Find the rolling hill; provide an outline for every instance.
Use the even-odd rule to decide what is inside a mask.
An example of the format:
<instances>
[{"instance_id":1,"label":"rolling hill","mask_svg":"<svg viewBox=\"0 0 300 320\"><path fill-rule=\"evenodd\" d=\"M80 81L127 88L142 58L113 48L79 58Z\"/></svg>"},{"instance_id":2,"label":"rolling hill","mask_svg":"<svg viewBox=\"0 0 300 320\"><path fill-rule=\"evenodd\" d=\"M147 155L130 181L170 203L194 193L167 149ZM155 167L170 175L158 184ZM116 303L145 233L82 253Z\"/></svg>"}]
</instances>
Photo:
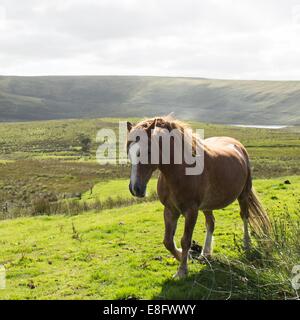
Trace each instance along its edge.
<instances>
[{"instance_id":1,"label":"rolling hill","mask_svg":"<svg viewBox=\"0 0 300 320\"><path fill-rule=\"evenodd\" d=\"M0 121L18 121L104 117L137 117L158 115L174 112L177 117L205 122L234 124L249 124L272 125L276 124L289 125L295 125L300 124L300 81L258 81L218 80L194 78L151 77L129 76L56 76L32 77L0 76Z\"/></svg>"}]
</instances>

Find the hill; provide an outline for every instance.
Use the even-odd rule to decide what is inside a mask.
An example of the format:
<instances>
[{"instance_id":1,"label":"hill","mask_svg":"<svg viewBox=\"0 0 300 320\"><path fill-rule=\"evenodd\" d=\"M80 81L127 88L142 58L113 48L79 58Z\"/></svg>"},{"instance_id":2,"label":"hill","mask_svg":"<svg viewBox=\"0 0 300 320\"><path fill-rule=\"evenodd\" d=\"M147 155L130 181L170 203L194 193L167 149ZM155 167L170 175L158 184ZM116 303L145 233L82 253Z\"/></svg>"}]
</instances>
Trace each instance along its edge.
<instances>
[{"instance_id":1,"label":"hill","mask_svg":"<svg viewBox=\"0 0 300 320\"><path fill-rule=\"evenodd\" d=\"M0 121L17 121L104 117L140 117L175 112L177 117L196 120L204 122L272 125L276 124L291 125L300 124L300 81L249 81L227 80L215 80L196 78L146 77L130 76L65 76L31 77L0 76Z\"/></svg>"}]
</instances>

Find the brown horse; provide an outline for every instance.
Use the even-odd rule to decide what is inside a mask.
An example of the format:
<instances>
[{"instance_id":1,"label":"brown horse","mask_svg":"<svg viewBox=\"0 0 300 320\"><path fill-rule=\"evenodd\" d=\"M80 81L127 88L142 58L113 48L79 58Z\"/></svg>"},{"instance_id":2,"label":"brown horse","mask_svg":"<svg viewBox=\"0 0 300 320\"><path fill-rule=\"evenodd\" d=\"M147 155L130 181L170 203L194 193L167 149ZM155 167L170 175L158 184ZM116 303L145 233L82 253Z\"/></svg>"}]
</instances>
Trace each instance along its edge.
<instances>
[{"instance_id":1,"label":"brown horse","mask_svg":"<svg viewBox=\"0 0 300 320\"><path fill-rule=\"evenodd\" d=\"M209 257L212 253L212 237L214 229L214 221L213 210L224 208L237 199L240 207L240 213L244 226L244 244L246 250L250 248L250 238L248 228L248 221L255 232L260 233L267 233L270 227L270 223L267 215L263 209L253 189L249 159L246 149L239 141L229 137L217 137L202 139L193 134L192 145L192 150L195 151L196 145L202 151L204 163L202 172L195 175L186 175L186 168L192 166L184 161L180 164L174 162L174 139L170 139L170 163L162 163L162 155L164 151L160 148L159 163L151 163L150 145L153 137L166 131L170 132L175 129L185 140L184 132L189 127L184 123L167 116L143 120L135 126L128 122L127 127L128 131L127 148L128 154L132 150L139 155L147 147L149 163L138 163L132 164L129 189L134 196L145 197L147 183L156 169L160 171L157 188L159 198L164 207L164 216L165 226L164 245L180 263L179 269L175 276L182 277L188 274L187 261L193 232L198 216L198 210L202 210L205 216L207 233L202 252L203 257ZM184 233L181 242L182 249L177 249L174 239L178 219L181 214L185 217ZM137 130L146 132L149 141L143 143L134 137Z\"/></svg>"}]
</instances>

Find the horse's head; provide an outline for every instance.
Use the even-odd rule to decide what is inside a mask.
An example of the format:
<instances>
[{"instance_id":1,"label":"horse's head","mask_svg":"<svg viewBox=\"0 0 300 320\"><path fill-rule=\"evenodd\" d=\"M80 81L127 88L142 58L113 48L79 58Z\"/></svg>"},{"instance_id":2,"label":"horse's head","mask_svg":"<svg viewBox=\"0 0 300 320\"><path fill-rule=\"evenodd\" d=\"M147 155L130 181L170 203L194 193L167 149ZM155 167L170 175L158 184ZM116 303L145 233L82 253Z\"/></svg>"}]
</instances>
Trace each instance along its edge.
<instances>
[{"instance_id":1,"label":"horse's head","mask_svg":"<svg viewBox=\"0 0 300 320\"><path fill-rule=\"evenodd\" d=\"M151 138L152 132L156 124L156 119L151 122L142 122L134 127L129 121L127 124L128 133L127 140L127 151L131 164L131 175L130 180L129 189L132 194L137 197L144 197L146 193L146 188L149 181L151 177L153 172L158 168L158 164L153 164L151 160Z\"/></svg>"}]
</instances>

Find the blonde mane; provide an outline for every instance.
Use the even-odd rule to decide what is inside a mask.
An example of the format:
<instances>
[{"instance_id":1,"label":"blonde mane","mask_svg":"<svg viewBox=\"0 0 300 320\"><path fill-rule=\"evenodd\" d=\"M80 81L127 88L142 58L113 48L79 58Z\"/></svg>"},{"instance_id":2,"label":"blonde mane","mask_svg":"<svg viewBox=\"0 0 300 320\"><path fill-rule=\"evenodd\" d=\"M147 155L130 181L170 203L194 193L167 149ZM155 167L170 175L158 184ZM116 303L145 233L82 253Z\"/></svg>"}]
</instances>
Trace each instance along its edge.
<instances>
[{"instance_id":1,"label":"blonde mane","mask_svg":"<svg viewBox=\"0 0 300 320\"><path fill-rule=\"evenodd\" d=\"M167 115L167 116L148 118L141 121L134 126L134 129L145 129L145 130L151 126L155 121L155 127L164 128L162 129L167 129L169 132L175 129L184 137L187 138L186 134L190 131L185 129L191 129L191 126L184 122L176 119L172 116L171 115ZM200 144L203 148L203 143L202 143L200 138L197 134L193 132L192 135L192 139L187 139L187 140L190 144L192 141L192 147L193 151L196 151L196 146Z\"/></svg>"}]
</instances>

